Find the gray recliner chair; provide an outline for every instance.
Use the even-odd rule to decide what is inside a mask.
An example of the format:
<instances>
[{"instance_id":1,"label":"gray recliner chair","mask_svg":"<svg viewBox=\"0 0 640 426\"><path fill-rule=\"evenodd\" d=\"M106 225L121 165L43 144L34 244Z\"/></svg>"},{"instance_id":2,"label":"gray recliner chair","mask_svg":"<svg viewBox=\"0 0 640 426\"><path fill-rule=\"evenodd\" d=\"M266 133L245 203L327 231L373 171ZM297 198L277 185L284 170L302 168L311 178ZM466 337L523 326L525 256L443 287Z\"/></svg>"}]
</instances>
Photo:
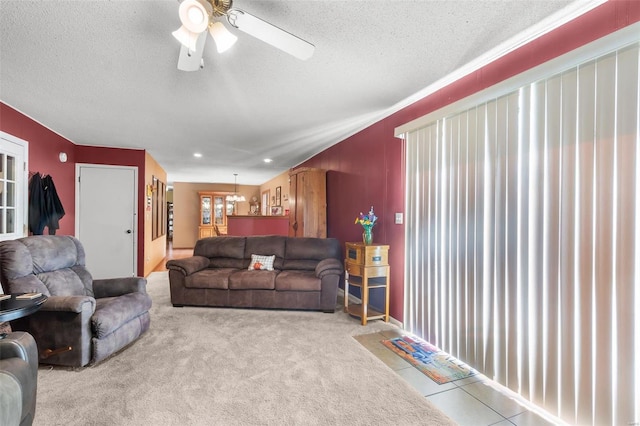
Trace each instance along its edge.
<instances>
[{"instance_id":1,"label":"gray recliner chair","mask_svg":"<svg viewBox=\"0 0 640 426\"><path fill-rule=\"evenodd\" d=\"M49 297L36 313L10 322L13 330L23 330L33 335L38 347L41 363L78 367L99 362L133 342L149 328L150 321L149 310L152 304L150 296L146 292L146 279L139 277L131 277L107 279L93 279L85 266L85 253L80 241L73 237L67 236L37 235L10 241L0 241L0 281L6 293L39 292Z\"/></svg>"},{"instance_id":2,"label":"gray recliner chair","mask_svg":"<svg viewBox=\"0 0 640 426\"><path fill-rule=\"evenodd\" d=\"M32 336L24 332L13 332L0 339L0 425L31 425L35 416L37 387L38 359L37 346Z\"/></svg>"}]
</instances>

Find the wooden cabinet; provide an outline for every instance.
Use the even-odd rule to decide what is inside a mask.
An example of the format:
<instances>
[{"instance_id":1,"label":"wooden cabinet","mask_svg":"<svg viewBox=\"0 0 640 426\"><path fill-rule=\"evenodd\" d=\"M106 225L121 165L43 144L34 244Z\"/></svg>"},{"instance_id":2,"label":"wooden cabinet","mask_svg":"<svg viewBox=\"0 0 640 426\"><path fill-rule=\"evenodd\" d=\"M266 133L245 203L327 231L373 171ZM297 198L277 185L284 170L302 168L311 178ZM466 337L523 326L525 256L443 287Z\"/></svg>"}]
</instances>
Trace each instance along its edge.
<instances>
[{"instance_id":1,"label":"wooden cabinet","mask_svg":"<svg viewBox=\"0 0 640 426\"><path fill-rule=\"evenodd\" d=\"M389 289L390 267L388 263L388 245L365 245L359 242L355 243L346 242L344 311L350 314L360 318L362 325L366 325L368 320L383 319L385 323L389 321ZM381 289L384 293L384 307L383 312L376 310L369 305L369 294L372 289ZM350 304L349 297L349 285L361 288L361 304Z\"/></svg>"},{"instance_id":2,"label":"wooden cabinet","mask_svg":"<svg viewBox=\"0 0 640 426\"><path fill-rule=\"evenodd\" d=\"M207 192L199 192L200 200L200 213L199 238L203 238L215 236L219 234L227 235L227 216L233 214L233 204L226 202L226 194Z\"/></svg>"},{"instance_id":3,"label":"wooden cabinet","mask_svg":"<svg viewBox=\"0 0 640 426\"><path fill-rule=\"evenodd\" d=\"M326 238L327 234L326 217L326 170L310 168L301 168L290 171L289 214L289 237L311 237Z\"/></svg>"}]
</instances>

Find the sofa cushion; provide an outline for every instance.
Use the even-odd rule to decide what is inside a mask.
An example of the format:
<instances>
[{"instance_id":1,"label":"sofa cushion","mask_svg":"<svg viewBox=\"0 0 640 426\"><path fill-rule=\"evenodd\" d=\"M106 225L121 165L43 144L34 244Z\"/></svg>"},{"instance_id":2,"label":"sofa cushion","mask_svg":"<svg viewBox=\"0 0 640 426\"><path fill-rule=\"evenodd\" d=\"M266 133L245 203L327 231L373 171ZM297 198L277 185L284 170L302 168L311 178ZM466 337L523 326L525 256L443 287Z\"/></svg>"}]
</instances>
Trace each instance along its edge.
<instances>
[{"instance_id":1,"label":"sofa cushion","mask_svg":"<svg viewBox=\"0 0 640 426\"><path fill-rule=\"evenodd\" d=\"M309 271L314 270L319 261L328 258L332 258L341 259L341 253L340 244L338 240L331 238L322 239L314 238L287 238L285 257L282 270L305 270Z\"/></svg>"},{"instance_id":2,"label":"sofa cushion","mask_svg":"<svg viewBox=\"0 0 640 426\"><path fill-rule=\"evenodd\" d=\"M255 270L241 270L231 274L229 277L229 289L234 290L253 290L258 289L271 290L275 289L275 279L278 274L278 271Z\"/></svg>"},{"instance_id":3,"label":"sofa cushion","mask_svg":"<svg viewBox=\"0 0 640 426\"><path fill-rule=\"evenodd\" d=\"M276 291L321 291L321 280L315 276L315 272L305 271L286 271L286 270L277 275L275 286Z\"/></svg>"},{"instance_id":4,"label":"sofa cushion","mask_svg":"<svg viewBox=\"0 0 640 426\"><path fill-rule=\"evenodd\" d=\"M3 259L2 280L4 284L9 282L4 291L19 292L40 292L47 295L84 295L93 296L92 283L92 277L85 267L85 253L79 241L73 237L67 236L53 236L49 235L36 238L24 238L16 240L5 241L0 249L0 255ZM21 279L23 285L13 286L12 283ZM48 289L44 291L43 285Z\"/></svg>"},{"instance_id":5,"label":"sofa cushion","mask_svg":"<svg viewBox=\"0 0 640 426\"><path fill-rule=\"evenodd\" d=\"M205 269L185 277L185 287L190 288L201 288L224 289L224 290L229 289L229 276L238 269L228 268L216 268L214 269Z\"/></svg>"},{"instance_id":6,"label":"sofa cushion","mask_svg":"<svg viewBox=\"0 0 640 426\"><path fill-rule=\"evenodd\" d=\"M48 289L50 295L59 296L74 296L93 295L88 293L87 290L84 286L82 281L76 272L70 268L64 268L48 272L38 273L36 275Z\"/></svg>"},{"instance_id":7,"label":"sofa cushion","mask_svg":"<svg viewBox=\"0 0 640 426\"><path fill-rule=\"evenodd\" d=\"M240 237L211 237L198 240L194 249L194 256L202 256L210 259L209 268L247 268L249 257L245 257L245 248L246 238Z\"/></svg>"}]
</instances>

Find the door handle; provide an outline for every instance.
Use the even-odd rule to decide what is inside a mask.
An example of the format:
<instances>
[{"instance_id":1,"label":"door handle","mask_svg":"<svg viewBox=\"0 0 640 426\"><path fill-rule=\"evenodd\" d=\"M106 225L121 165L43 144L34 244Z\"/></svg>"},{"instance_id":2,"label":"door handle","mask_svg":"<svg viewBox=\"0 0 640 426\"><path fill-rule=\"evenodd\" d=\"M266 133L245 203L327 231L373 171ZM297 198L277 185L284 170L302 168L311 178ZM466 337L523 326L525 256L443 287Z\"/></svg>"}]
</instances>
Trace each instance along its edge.
<instances>
[{"instance_id":1,"label":"door handle","mask_svg":"<svg viewBox=\"0 0 640 426\"><path fill-rule=\"evenodd\" d=\"M131 231L133 230L130 229L126 230L127 235L128 234L131 234L133 232Z\"/></svg>"}]
</instances>

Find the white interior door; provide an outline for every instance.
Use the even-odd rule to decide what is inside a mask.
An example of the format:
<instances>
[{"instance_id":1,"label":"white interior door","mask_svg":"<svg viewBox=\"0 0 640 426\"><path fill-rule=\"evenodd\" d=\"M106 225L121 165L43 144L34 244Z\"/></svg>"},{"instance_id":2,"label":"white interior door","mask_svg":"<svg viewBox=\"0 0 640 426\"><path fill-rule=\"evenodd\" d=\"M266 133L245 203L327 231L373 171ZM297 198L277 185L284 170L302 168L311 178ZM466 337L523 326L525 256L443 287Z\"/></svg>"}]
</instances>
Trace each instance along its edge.
<instances>
[{"instance_id":1,"label":"white interior door","mask_svg":"<svg viewBox=\"0 0 640 426\"><path fill-rule=\"evenodd\" d=\"M77 180L76 203L76 236L83 244L86 254L86 266L94 278L110 278L136 275L137 251L137 228L137 168L133 167L78 164L76 168Z\"/></svg>"},{"instance_id":2,"label":"white interior door","mask_svg":"<svg viewBox=\"0 0 640 426\"><path fill-rule=\"evenodd\" d=\"M27 230L28 180L27 176L28 142L0 131L0 240L10 240L26 236Z\"/></svg>"}]
</instances>

